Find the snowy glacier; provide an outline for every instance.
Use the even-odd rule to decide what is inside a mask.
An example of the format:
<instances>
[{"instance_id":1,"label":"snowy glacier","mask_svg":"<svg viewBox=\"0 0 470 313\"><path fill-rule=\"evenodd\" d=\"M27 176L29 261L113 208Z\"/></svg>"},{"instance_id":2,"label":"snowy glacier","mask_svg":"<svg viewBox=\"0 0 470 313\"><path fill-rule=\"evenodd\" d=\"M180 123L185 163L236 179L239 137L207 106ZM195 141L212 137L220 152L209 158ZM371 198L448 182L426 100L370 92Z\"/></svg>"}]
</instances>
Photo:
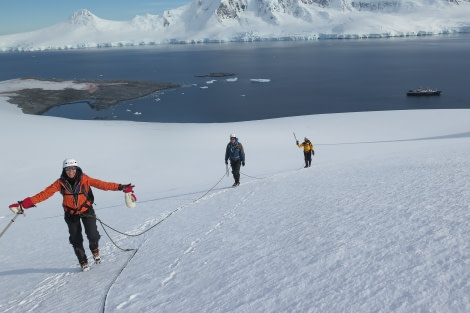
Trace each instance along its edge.
<instances>
[{"instance_id":1,"label":"snowy glacier","mask_svg":"<svg viewBox=\"0 0 470 313\"><path fill-rule=\"evenodd\" d=\"M340 39L377 38L403 36L414 36L459 33L470 32L470 2L453 0L269 0L195 0L184 6L166 11L161 15L139 15L128 21L114 21L102 19L86 9L79 10L60 23L31 32L0 36L0 52L53 50L150 45L174 43L178 44L215 43L242 41Z\"/></svg>"}]
</instances>

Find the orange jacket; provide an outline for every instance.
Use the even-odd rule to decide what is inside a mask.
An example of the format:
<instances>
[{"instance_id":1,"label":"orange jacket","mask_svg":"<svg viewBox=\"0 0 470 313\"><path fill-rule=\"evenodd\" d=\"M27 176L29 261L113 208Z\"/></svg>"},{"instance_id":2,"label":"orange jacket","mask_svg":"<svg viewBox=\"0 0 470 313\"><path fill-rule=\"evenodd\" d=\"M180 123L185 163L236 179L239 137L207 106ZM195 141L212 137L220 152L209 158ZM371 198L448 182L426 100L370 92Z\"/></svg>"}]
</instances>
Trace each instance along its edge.
<instances>
[{"instance_id":1,"label":"orange jacket","mask_svg":"<svg viewBox=\"0 0 470 313\"><path fill-rule=\"evenodd\" d=\"M65 182L62 178L57 179L56 181L39 193L31 197L32 204L35 204L44 201L57 192L61 192L63 196L63 204L64 211L74 214L78 214L86 212L90 208L92 207L93 201L93 195L91 191L90 186L103 190L112 190L117 191L119 187L118 183L107 182L92 178L85 174L81 174L81 178L77 184L74 190L72 190L70 185Z\"/></svg>"}]
</instances>

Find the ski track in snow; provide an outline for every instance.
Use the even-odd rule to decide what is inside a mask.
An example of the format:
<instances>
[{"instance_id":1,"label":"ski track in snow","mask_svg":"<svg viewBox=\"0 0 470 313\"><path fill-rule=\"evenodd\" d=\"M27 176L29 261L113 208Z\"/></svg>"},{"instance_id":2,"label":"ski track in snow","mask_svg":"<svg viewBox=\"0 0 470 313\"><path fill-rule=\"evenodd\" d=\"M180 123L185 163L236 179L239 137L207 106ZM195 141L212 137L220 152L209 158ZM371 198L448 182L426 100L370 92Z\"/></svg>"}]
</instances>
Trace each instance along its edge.
<instances>
[{"instance_id":1,"label":"ski track in snow","mask_svg":"<svg viewBox=\"0 0 470 313\"><path fill-rule=\"evenodd\" d=\"M64 288L67 289L75 290L74 285L79 286L85 280L89 280L89 285L92 290L94 286L100 286L97 290L92 292L98 292L92 296L85 290L76 290L78 294L70 295L77 298L77 303L83 302L84 306L88 302L93 303L92 299L95 297L104 298L104 292L110 288L102 288L108 284L101 280L101 275L93 275L93 271L108 272L107 278L109 278L108 285L110 281L114 280L118 271L122 269L122 260L128 260L120 256L119 258L111 252L107 252L111 246L107 245L103 250L105 257L104 262L100 264L94 264L90 263L91 270L87 272L82 272L77 264L70 267L70 270L66 270L62 273L52 275L41 281L33 288L30 294L21 293L18 297L8 301L9 307L4 309L2 312L29 312L33 313L42 311L43 301L47 301L48 306L55 302L60 306L61 299L54 296L56 294L60 294ZM72 308L69 312L80 312L81 308ZM121 259L121 263L116 261ZM119 267L116 269L116 264Z\"/></svg>"},{"instance_id":2,"label":"ski track in snow","mask_svg":"<svg viewBox=\"0 0 470 313\"><path fill-rule=\"evenodd\" d=\"M25 312L35 312L39 304L46 294L52 292L54 293L66 284L65 277L69 274L58 274L46 278L45 280L41 281L31 294L26 295L19 300L15 300L18 302L18 306L23 308ZM8 313L8 310L4 311Z\"/></svg>"},{"instance_id":3,"label":"ski track in snow","mask_svg":"<svg viewBox=\"0 0 470 313\"><path fill-rule=\"evenodd\" d=\"M222 219L209 228L203 235L208 236L213 232L221 227L225 224L227 220L233 219L236 215L236 210L247 201L248 198L254 194L254 192L250 192L244 196L240 202L236 203L234 207L230 210L225 213ZM171 271L167 277L161 282L162 287L163 286L170 282L176 275L176 271L175 270L182 261L185 255L192 253L196 249L197 245L205 238L197 238L192 241L189 247L184 251L182 256L176 259L174 263L170 264L168 267ZM201 198L206 200L210 199L217 195L219 195L229 190L229 189L217 192L203 198Z\"/></svg>"},{"instance_id":4,"label":"ski track in snow","mask_svg":"<svg viewBox=\"0 0 470 313\"><path fill-rule=\"evenodd\" d=\"M186 256L194 252L199 244L204 241L205 237L197 237L191 241L190 245L181 252L181 255L176 257L173 262L167 265L168 271L166 275L161 281L160 285L163 287L170 283L177 275L179 266L183 263ZM232 219L236 216L236 210L246 202L248 198L254 194L254 192L250 192L245 196L229 210L223 215L222 219L218 221L207 230L204 234L204 236L208 236L225 224L227 220ZM176 212L184 209L192 205L198 204L212 199L229 191L235 191L241 187L233 188L224 188L208 194L190 203L185 204L172 211ZM138 299L138 295L133 293L127 300L116 305L116 309L123 310L134 300ZM168 218L170 213L166 213L164 219ZM153 222L149 223L153 225Z\"/></svg>"}]
</instances>

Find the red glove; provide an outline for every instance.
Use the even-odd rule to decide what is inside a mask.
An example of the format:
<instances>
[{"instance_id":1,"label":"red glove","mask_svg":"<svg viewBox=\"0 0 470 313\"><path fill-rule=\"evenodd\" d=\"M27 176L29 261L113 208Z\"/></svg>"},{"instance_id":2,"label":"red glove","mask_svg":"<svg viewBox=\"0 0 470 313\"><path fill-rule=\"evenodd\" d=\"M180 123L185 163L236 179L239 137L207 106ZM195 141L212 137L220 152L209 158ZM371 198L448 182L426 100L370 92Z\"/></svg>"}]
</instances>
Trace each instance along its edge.
<instances>
[{"instance_id":1,"label":"red glove","mask_svg":"<svg viewBox=\"0 0 470 313\"><path fill-rule=\"evenodd\" d=\"M9 206L10 210L16 214L23 214L23 209L27 209L33 207L34 205L29 197L28 197L21 201L20 201L17 203L12 204Z\"/></svg>"},{"instance_id":2,"label":"red glove","mask_svg":"<svg viewBox=\"0 0 470 313\"><path fill-rule=\"evenodd\" d=\"M22 202L21 200L21 206L25 209L31 208L31 207L35 206L32 202L30 198L31 197L29 197L25 198Z\"/></svg>"},{"instance_id":3,"label":"red glove","mask_svg":"<svg viewBox=\"0 0 470 313\"><path fill-rule=\"evenodd\" d=\"M128 185L120 185L120 190L121 190L125 193L132 193L133 191L133 187L135 187L131 184L126 184Z\"/></svg>"}]
</instances>

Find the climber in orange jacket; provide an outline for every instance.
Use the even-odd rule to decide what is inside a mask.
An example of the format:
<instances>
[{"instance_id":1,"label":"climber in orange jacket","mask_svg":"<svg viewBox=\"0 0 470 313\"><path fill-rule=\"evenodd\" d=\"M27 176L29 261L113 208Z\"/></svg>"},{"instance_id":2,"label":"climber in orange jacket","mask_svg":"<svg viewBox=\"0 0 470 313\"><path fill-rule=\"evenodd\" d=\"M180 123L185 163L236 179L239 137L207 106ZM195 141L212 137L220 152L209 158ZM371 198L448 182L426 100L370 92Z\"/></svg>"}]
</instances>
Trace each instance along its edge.
<instances>
[{"instance_id":1,"label":"climber in orange jacket","mask_svg":"<svg viewBox=\"0 0 470 313\"><path fill-rule=\"evenodd\" d=\"M60 178L40 192L32 197L28 197L9 206L12 211L17 214L22 214L24 209L28 209L49 198L57 192L61 193L63 197L64 218L69 230L69 241L73 247L81 267L85 271L89 269L88 262L83 243L82 228L80 222L82 223L89 242L89 249L91 250L95 263L100 263L101 261L98 242L100 238L96 223L96 216L93 208L94 198L93 193L90 187L95 187L102 190L108 190L128 192L133 192L133 186L130 184L121 184L103 181L90 177L83 173L76 160L72 159L67 159L63 161L63 169Z\"/></svg>"}]
</instances>

